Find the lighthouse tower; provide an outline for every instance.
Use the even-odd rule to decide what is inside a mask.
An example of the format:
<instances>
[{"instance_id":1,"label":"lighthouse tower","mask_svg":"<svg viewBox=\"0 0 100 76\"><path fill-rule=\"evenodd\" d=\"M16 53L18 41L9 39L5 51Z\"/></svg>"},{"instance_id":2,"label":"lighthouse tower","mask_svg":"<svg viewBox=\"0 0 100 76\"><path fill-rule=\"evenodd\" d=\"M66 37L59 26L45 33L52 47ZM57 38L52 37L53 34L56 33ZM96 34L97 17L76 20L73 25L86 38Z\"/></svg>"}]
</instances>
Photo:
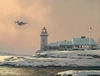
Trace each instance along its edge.
<instances>
[{"instance_id":1,"label":"lighthouse tower","mask_svg":"<svg viewBox=\"0 0 100 76\"><path fill-rule=\"evenodd\" d=\"M46 28L44 27L41 32L40 37L41 35L41 41L40 50L44 50L48 42L48 37L47 39L48 35Z\"/></svg>"}]
</instances>

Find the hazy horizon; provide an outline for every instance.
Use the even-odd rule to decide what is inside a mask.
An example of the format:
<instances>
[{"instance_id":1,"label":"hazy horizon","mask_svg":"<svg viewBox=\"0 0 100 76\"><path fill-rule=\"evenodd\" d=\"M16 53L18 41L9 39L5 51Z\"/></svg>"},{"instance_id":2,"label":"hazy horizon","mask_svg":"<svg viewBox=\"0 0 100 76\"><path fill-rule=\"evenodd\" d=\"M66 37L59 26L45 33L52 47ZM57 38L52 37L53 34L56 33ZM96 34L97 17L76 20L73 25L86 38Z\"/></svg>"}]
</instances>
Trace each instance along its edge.
<instances>
[{"instance_id":1,"label":"hazy horizon","mask_svg":"<svg viewBox=\"0 0 100 76\"><path fill-rule=\"evenodd\" d=\"M100 27L100 0L0 0L0 28L0 52L10 52L20 54L34 54L40 47L40 35L41 31L44 26L46 27L49 35L48 38L48 43L53 42L55 42L65 40L70 40L73 38L78 38L82 36L84 36L88 37L88 33L89 27L90 25L92 28L92 36L95 40L96 42L99 37ZM13 22L18 20L26 22L29 24L23 26L19 26Z\"/></svg>"}]
</instances>

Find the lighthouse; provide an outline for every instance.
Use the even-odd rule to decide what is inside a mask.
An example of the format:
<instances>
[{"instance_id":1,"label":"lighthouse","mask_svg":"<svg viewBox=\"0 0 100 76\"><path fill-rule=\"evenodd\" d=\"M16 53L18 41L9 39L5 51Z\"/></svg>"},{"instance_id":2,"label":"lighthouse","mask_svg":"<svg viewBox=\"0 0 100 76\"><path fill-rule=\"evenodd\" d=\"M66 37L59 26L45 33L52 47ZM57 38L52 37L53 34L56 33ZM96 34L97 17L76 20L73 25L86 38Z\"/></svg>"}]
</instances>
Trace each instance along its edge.
<instances>
[{"instance_id":1,"label":"lighthouse","mask_svg":"<svg viewBox=\"0 0 100 76\"><path fill-rule=\"evenodd\" d=\"M40 50L45 50L45 48L48 42L48 37L47 39L48 35L46 28L44 27L41 32L40 37L41 37L41 41Z\"/></svg>"}]
</instances>

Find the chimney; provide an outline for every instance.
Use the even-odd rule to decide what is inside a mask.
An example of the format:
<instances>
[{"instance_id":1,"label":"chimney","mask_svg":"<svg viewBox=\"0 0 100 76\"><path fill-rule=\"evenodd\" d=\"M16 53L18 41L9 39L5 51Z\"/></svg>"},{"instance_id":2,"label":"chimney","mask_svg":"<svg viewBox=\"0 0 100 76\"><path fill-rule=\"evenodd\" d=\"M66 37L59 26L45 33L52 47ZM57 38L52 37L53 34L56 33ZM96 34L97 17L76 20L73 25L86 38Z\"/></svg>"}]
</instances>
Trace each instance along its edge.
<instances>
[{"instance_id":1,"label":"chimney","mask_svg":"<svg viewBox=\"0 0 100 76\"><path fill-rule=\"evenodd\" d=\"M87 38L85 36L81 36L82 40L83 39Z\"/></svg>"}]
</instances>

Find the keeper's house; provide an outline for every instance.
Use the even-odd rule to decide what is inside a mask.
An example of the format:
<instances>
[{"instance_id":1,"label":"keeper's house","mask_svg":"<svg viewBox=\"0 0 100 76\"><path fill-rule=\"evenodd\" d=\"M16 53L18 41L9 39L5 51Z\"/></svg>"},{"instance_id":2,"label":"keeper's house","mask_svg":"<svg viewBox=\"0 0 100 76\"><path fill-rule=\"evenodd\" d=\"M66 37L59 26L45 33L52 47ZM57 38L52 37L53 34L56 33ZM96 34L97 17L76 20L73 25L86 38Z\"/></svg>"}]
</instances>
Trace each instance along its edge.
<instances>
[{"instance_id":1,"label":"keeper's house","mask_svg":"<svg viewBox=\"0 0 100 76\"><path fill-rule=\"evenodd\" d=\"M85 37L77 38L73 38L72 40L73 46L74 48L83 49L96 49L97 47L97 45L94 39L92 38L87 38L84 36Z\"/></svg>"},{"instance_id":2,"label":"keeper's house","mask_svg":"<svg viewBox=\"0 0 100 76\"><path fill-rule=\"evenodd\" d=\"M59 48L59 44L60 43L57 42L48 44L47 43L46 50L58 50Z\"/></svg>"},{"instance_id":3,"label":"keeper's house","mask_svg":"<svg viewBox=\"0 0 100 76\"><path fill-rule=\"evenodd\" d=\"M72 41L68 41L64 40L66 41L60 41L59 46L59 50L71 50L73 48L73 44Z\"/></svg>"},{"instance_id":4,"label":"keeper's house","mask_svg":"<svg viewBox=\"0 0 100 76\"><path fill-rule=\"evenodd\" d=\"M81 38L74 38L70 41L65 41L67 40L58 42L47 44L47 45L45 49L48 50L79 50L92 49L97 49L97 45L94 39L92 38L87 38L82 36Z\"/></svg>"}]
</instances>

